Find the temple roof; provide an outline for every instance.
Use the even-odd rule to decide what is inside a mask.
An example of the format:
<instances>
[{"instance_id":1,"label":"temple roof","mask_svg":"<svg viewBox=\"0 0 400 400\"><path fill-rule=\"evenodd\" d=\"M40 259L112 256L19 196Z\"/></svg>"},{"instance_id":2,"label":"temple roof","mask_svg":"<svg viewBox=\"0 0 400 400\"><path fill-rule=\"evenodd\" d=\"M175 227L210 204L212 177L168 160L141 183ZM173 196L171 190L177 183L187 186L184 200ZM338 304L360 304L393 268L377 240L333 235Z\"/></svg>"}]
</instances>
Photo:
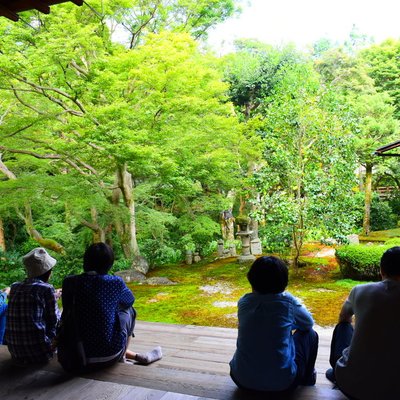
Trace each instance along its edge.
<instances>
[{"instance_id":1,"label":"temple roof","mask_svg":"<svg viewBox=\"0 0 400 400\"><path fill-rule=\"evenodd\" d=\"M18 13L23 11L32 10L37 10L43 13L48 14L50 13L50 6L61 3L68 2L72 2L80 7L82 5L84 0L0 0L0 15L14 21L18 21L19 18Z\"/></svg>"},{"instance_id":2,"label":"temple roof","mask_svg":"<svg viewBox=\"0 0 400 400\"><path fill-rule=\"evenodd\" d=\"M381 147L376 150L375 150L374 154L380 156L395 156L399 157L400 155L399 153L385 153L396 148L400 147L400 141L397 141L392 143Z\"/></svg>"}]
</instances>

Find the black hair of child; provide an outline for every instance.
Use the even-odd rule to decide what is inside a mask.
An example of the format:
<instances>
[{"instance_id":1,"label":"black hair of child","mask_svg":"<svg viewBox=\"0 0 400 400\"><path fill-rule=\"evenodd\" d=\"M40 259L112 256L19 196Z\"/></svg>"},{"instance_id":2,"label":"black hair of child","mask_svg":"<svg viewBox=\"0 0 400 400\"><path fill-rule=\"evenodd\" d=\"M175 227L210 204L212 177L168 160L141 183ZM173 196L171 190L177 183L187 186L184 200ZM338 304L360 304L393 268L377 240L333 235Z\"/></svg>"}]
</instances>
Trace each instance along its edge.
<instances>
[{"instance_id":1,"label":"black hair of child","mask_svg":"<svg viewBox=\"0 0 400 400\"><path fill-rule=\"evenodd\" d=\"M95 271L99 274L107 274L111 268L114 262L114 253L111 247L104 243L95 243L88 247L84 254L83 261L83 268L85 272L91 271Z\"/></svg>"},{"instance_id":2,"label":"black hair of child","mask_svg":"<svg viewBox=\"0 0 400 400\"><path fill-rule=\"evenodd\" d=\"M248 280L254 291L260 294L276 294L284 291L288 284L288 269L285 263L279 258L272 256L263 256L254 261L249 270L247 276Z\"/></svg>"}]
</instances>

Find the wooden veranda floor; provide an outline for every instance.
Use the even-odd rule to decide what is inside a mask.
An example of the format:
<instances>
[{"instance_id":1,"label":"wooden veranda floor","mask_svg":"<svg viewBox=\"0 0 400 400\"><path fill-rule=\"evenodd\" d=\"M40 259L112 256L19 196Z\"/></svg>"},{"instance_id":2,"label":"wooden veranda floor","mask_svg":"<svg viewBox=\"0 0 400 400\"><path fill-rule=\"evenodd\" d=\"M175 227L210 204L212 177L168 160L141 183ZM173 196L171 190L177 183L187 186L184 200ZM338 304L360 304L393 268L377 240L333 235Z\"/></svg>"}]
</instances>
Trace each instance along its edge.
<instances>
[{"instance_id":1,"label":"wooden veranda floor","mask_svg":"<svg viewBox=\"0 0 400 400\"><path fill-rule=\"evenodd\" d=\"M239 400L267 399L266 397L247 393L237 390L230 378L228 363L234 351L237 331L234 329L137 322L135 332L136 336L131 344L131 348L139 352L151 349L156 345L162 345L164 355L163 359L149 366L119 364L104 371L73 377L64 374L58 363L54 360L44 367L39 369L15 367L11 363L9 354L5 346L0 346L0 399L14 400L50 400L84 399L125 400L129 399L140 400L198 400L202 399ZM303 400L345 400L344 396L327 381L324 374L328 366L329 344L332 333L330 329L317 329L320 336L320 345L317 363L317 383L315 387L300 387L291 395L290 399Z\"/></svg>"}]
</instances>

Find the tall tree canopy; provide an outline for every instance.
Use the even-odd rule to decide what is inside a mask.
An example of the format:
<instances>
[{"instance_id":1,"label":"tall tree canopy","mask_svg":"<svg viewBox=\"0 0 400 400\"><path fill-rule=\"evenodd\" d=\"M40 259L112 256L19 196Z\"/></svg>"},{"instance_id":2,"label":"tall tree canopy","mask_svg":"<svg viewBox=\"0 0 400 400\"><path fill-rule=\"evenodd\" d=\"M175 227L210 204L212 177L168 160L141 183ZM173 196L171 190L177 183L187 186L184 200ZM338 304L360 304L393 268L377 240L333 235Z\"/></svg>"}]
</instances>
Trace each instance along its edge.
<instances>
[{"instance_id":1,"label":"tall tree canopy","mask_svg":"<svg viewBox=\"0 0 400 400\"><path fill-rule=\"evenodd\" d=\"M70 198L71 186L65 186L69 177L85 183L76 194L93 199L76 204L78 211L68 206L69 212L75 211L82 224L90 228L104 241L108 232L117 232L127 258L138 254L137 221L142 223L142 240L164 238L181 229L180 237L195 231L196 216L203 216L208 239L220 228L215 217L224 207L224 193L238 184L237 163L245 161L240 152L245 140L232 108L225 95L226 85L222 83L218 61L199 52L197 45L188 34L163 32L147 35L139 46L130 50L112 42L107 24L91 9L70 8L66 5L50 15L39 20L33 15L32 22L37 24L36 30L26 27L11 28L7 21L1 21L0 91L5 94L2 105L1 148L4 164L12 166L18 179L1 187L20 185L21 190L28 187L20 184L25 177L29 189L44 195L39 186L31 182L29 176L35 169L35 179L51 177L61 190L64 185L63 202ZM36 170L31 159L36 159L42 169ZM65 42L65 26L69 30L69 40ZM47 190L49 200L56 195ZM204 227L200 227L200 237L204 237ZM190 237L195 242L200 238ZM9 195L9 206L13 198Z\"/></svg>"}]
</instances>

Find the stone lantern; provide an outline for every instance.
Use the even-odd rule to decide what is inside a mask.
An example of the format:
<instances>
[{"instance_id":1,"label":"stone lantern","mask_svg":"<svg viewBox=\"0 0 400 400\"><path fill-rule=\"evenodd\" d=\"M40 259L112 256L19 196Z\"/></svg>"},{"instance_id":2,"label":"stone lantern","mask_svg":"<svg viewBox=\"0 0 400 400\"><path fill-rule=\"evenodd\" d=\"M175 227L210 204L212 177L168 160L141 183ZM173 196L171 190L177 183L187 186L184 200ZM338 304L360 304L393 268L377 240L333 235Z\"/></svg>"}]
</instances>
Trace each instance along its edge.
<instances>
[{"instance_id":1,"label":"stone lantern","mask_svg":"<svg viewBox=\"0 0 400 400\"><path fill-rule=\"evenodd\" d=\"M251 235L253 232L249 230L249 221L250 221L248 217L239 216L236 218L236 222L240 230L236 234L240 239L242 243L242 252L238 259L239 263L246 262L250 262L255 260L255 256L250 252L250 247Z\"/></svg>"}]
</instances>

